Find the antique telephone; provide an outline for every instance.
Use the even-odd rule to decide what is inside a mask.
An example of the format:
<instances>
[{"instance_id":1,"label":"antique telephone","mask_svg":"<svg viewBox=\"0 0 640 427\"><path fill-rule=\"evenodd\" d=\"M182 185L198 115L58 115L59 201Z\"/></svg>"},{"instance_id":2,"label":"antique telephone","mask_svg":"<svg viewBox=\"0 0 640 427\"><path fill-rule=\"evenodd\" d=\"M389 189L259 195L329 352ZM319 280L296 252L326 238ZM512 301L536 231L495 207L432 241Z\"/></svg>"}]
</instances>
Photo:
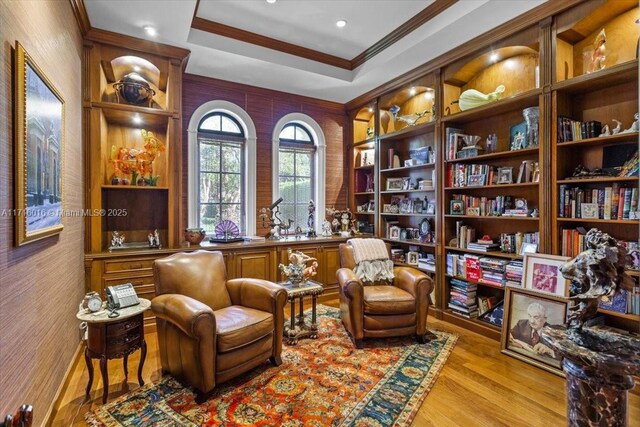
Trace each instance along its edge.
<instances>
[{"instance_id":1,"label":"antique telephone","mask_svg":"<svg viewBox=\"0 0 640 427\"><path fill-rule=\"evenodd\" d=\"M110 311L107 317L113 318L118 317L119 313L115 310L139 304L139 300L132 283L122 284L123 285L110 286L106 288L107 303L107 307Z\"/></svg>"}]
</instances>

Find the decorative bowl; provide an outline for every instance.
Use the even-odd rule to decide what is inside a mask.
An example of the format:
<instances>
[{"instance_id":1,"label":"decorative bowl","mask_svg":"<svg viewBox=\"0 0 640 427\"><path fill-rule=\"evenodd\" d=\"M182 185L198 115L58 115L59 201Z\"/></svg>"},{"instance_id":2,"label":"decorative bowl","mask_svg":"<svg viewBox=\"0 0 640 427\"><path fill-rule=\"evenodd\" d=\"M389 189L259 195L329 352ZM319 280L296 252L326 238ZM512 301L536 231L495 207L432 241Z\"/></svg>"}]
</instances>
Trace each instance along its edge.
<instances>
[{"instance_id":1,"label":"decorative bowl","mask_svg":"<svg viewBox=\"0 0 640 427\"><path fill-rule=\"evenodd\" d=\"M124 99L127 103L139 105L145 103L150 104L153 96L155 95L155 91L152 89L147 81L137 73L133 72L124 76L120 81L116 82L113 86L120 98Z\"/></svg>"},{"instance_id":2,"label":"decorative bowl","mask_svg":"<svg viewBox=\"0 0 640 427\"><path fill-rule=\"evenodd\" d=\"M185 240L189 242L190 244L199 245L206 235L206 231L202 228L186 228L185 231Z\"/></svg>"}]
</instances>

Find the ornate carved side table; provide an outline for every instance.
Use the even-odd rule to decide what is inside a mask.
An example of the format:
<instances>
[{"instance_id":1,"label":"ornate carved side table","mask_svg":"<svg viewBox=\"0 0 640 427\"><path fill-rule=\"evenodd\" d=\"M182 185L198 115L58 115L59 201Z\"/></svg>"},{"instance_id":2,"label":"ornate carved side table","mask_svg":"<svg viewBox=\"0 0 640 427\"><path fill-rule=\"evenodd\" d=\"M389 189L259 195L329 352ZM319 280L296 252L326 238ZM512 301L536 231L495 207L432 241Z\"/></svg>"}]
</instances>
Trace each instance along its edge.
<instances>
[{"instance_id":1,"label":"ornate carved side table","mask_svg":"<svg viewBox=\"0 0 640 427\"><path fill-rule=\"evenodd\" d=\"M138 368L138 381L140 385L144 385L142 378L142 372L147 350L144 335L144 327L143 314L150 306L150 300L140 298L140 304L118 310L120 314L117 318L108 318L109 311L105 309L92 313L82 310L78 312L76 318L87 323L88 329L88 337L85 350L85 359L89 375L89 379L85 394L89 395L93 381L93 365L91 359L100 359L100 369L104 385L103 392L103 404L107 401L109 383L108 378L107 359L123 358L123 366L126 380L128 373L127 365L128 355L139 349L141 350L141 356Z\"/></svg>"},{"instance_id":2,"label":"ornate carved side table","mask_svg":"<svg viewBox=\"0 0 640 427\"><path fill-rule=\"evenodd\" d=\"M317 339L318 335L317 333L316 312L317 298L324 290L322 284L309 280L307 282L299 284L293 284L286 282L278 283L285 288L290 305L290 317L289 326L285 325L285 329L284 334L286 343L290 345L296 345L299 339L306 337ZM311 296L312 306L312 313L311 324L307 325L304 318L304 296ZM296 299L299 299L299 313L296 317L295 311Z\"/></svg>"}]
</instances>

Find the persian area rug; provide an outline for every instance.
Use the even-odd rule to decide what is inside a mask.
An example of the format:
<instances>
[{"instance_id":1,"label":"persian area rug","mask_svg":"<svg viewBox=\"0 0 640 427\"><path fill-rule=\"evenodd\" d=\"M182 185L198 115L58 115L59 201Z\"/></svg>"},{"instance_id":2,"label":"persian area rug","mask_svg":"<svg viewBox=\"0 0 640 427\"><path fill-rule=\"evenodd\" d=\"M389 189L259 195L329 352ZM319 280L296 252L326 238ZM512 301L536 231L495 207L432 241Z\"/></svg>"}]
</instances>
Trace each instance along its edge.
<instances>
[{"instance_id":1,"label":"persian area rug","mask_svg":"<svg viewBox=\"0 0 640 427\"><path fill-rule=\"evenodd\" d=\"M457 335L433 330L437 338L426 344L420 344L412 337L374 340L366 340L364 349L355 349L341 323L339 309L319 305L318 310L319 336L317 340L301 339L296 346L283 345L282 366L276 367L268 363L217 387L208 401L200 405L195 404L195 394L168 375L158 383L146 385L85 415L90 426L281 426L285 427L320 426L408 426L434 383L456 342Z\"/></svg>"}]
</instances>

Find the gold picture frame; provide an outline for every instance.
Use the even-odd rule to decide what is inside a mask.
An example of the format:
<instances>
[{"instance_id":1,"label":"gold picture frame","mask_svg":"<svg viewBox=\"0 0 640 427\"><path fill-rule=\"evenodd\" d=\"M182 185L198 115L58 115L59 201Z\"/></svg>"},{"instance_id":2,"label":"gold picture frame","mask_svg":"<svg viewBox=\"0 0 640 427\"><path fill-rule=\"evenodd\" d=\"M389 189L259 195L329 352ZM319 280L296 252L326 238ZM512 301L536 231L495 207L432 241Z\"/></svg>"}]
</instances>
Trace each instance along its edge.
<instances>
[{"instance_id":1,"label":"gold picture frame","mask_svg":"<svg viewBox=\"0 0 640 427\"><path fill-rule=\"evenodd\" d=\"M562 369L562 356L541 341L538 334L537 339L533 337L532 331L540 326L566 325L569 306L569 300L548 294L544 294L521 288L507 287L505 291L505 300L501 340L501 352L557 375L564 376Z\"/></svg>"},{"instance_id":2,"label":"gold picture frame","mask_svg":"<svg viewBox=\"0 0 640 427\"><path fill-rule=\"evenodd\" d=\"M14 112L15 152L15 209L14 213L15 225L15 244L19 246L57 234L62 232L63 174L65 106L63 98L43 72L28 54L20 43L16 41L15 49Z\"/></svg>"}]
</instances>

